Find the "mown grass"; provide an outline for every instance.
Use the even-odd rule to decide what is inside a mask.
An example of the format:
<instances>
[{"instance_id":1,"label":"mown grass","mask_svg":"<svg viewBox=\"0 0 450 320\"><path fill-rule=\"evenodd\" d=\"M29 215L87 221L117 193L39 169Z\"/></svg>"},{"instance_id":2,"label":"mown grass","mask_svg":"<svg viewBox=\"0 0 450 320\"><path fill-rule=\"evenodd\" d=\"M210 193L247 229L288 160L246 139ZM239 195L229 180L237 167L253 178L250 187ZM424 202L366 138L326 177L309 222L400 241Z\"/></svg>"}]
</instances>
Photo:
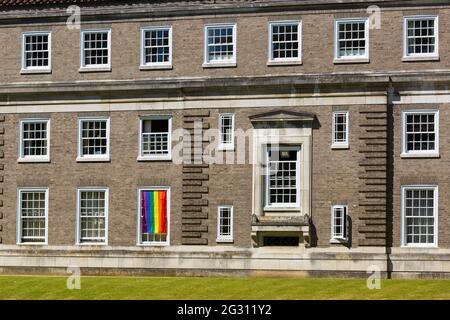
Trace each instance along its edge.
<instances>
[{"instance_id":1,"label":"mown grass","mask_svg":"<svg viewBox=\"0 0 450 320\"><path fill-rule=\"evenodd\" d=\"M229 278L207 277L81 277L81 290L69 290L66 285L67 277L51 276L0 276L0 299L99 299L103 300L114 299L148 299L152 300L169 299L209 299L213 300L248 299L252 300L269 299L295 300L300 299L444 299L450 299L450 280L382 280L380 289L368 290L365 279L304 278L300 279L286 278Z\"/></svg>"}]
</instances>

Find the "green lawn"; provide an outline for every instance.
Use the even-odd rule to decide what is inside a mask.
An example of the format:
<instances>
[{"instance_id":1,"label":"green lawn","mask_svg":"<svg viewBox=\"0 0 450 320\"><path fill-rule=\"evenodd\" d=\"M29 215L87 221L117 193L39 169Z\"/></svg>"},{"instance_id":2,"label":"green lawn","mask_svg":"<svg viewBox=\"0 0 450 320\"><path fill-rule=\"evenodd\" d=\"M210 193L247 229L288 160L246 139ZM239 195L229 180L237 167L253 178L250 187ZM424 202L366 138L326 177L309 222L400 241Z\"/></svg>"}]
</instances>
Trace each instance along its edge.
<instances>
[{"instance_id":1,"label":"green lawn","mask_svg":"<svg viewBox=\"0 0 450 320\"><path fill-rule=\"evenodd\" d=\"M367 290L365 279L293 278L252 278L182 277L81 277L81 290L70 290L66 288L66 277L52 276L0 276L0 299L250 299L254 300L261 299L450 299L450 280L382 280L381 289Z\"/></svg>"}]
</instances>

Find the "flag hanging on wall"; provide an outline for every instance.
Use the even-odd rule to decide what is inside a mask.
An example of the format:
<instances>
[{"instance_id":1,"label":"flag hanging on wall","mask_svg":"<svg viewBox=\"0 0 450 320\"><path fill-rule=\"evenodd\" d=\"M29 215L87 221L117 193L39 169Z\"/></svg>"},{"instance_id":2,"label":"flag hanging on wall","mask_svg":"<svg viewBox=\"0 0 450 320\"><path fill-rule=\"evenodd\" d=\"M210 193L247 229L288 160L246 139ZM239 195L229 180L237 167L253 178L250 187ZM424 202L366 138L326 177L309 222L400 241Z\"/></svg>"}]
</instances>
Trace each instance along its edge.
<instances>
[{"instance_id":1,"label":"flag hanging on wall","mask_svg":"<svg viewBox=\"0 0 450 320\"><path fill-rule=\"evenodd\" d=\"M141 227L142 233L157 234L167 234L167 190L142 190L141 193Z\"/></svg>"}]
</instances>

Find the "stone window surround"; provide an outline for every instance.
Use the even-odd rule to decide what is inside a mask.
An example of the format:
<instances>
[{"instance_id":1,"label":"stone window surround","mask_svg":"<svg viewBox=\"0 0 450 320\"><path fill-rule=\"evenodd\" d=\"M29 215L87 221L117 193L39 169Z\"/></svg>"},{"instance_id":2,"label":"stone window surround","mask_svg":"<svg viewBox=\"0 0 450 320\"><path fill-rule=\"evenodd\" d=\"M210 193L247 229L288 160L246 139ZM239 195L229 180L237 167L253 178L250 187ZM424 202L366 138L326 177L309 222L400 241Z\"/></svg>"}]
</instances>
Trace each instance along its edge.
<instances>
[{"instance_id":1,"label":"stone window surround","mask_svg":"<svg viewBox=\"0 0 450 320\"><path fill-rule=\"evenodd\" d=\"M311 215L311 176L310 172L311 168L312 146L312 127L302 127L300 128L278 128L274 129L262 128L254 128L253 145L253 193L252 210L254 214L258 216L269 215ZM299 207L279 208L268 209L264 207L264 178L265 169L263 168L264 160L262 157L265 153L266 146L274 142L285 145L300 146L300 202Z\"/></svg>"},{"instance_id":2,"label":"stone window surround","mask_svg":"<svg viewBox=\"0 0 450 320\"><path fill-rule=\"evenodd\" d=\"M402 150L401 157L404 158L439 158L439 109L409 109L407 110L402 110ZM435 113L435 151L407 151L406 147L406 114L413 114L415 113L420 114Z\"/></svg>"}]
</instances>

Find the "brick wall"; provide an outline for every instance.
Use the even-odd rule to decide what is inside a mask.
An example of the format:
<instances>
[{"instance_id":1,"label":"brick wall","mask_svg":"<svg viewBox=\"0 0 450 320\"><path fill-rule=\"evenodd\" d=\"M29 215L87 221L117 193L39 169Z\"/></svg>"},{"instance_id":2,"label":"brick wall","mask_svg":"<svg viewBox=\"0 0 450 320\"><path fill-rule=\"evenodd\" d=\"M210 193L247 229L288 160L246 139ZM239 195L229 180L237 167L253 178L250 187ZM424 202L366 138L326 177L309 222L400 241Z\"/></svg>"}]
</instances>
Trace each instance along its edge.
<instances>
[{"instance_id":1,"label":"brick wall","mask_svg":"<svg viewBox=\"0 0 450 320\"><path fill-rule=\"evenodd\" d=\"M83 24L82 28L103 28L107 27L112 29L112 72L80 73L80 30L69 30L63 25L50 25L0 26L0 41L7 50L2 51L2 83L21 82L51 81L145 79L184 77L216 77L247 76L339 72L390 72L404 70L421 70L446 69L450 68L450 32L450 8L440 9L416 9L412 10L386 9L381 12L381 29L370 29L370 64L333 64L334 28L334 18L343 17L367 17L365 10L348 12L342 10L337 13L324 11L275 14L261 14L207 17L190 17L185 19L149 20L140 22L94 23ZM433 62L402 62L403 48L403 15L439 14L439 30L440 60ZM298 66L267 66L268 34L268 21L287 20L302 20L303 38L302 46L303 64ZM237 68L203 68L203 24L214 22L237 22ZM140 28L148 25L173 25L173 70L139 71L140 43ZM20 75L21 63L21 33L25 31L39 31L52 31L52 74L36 75Z\"/></svg>"}]
</instances>

